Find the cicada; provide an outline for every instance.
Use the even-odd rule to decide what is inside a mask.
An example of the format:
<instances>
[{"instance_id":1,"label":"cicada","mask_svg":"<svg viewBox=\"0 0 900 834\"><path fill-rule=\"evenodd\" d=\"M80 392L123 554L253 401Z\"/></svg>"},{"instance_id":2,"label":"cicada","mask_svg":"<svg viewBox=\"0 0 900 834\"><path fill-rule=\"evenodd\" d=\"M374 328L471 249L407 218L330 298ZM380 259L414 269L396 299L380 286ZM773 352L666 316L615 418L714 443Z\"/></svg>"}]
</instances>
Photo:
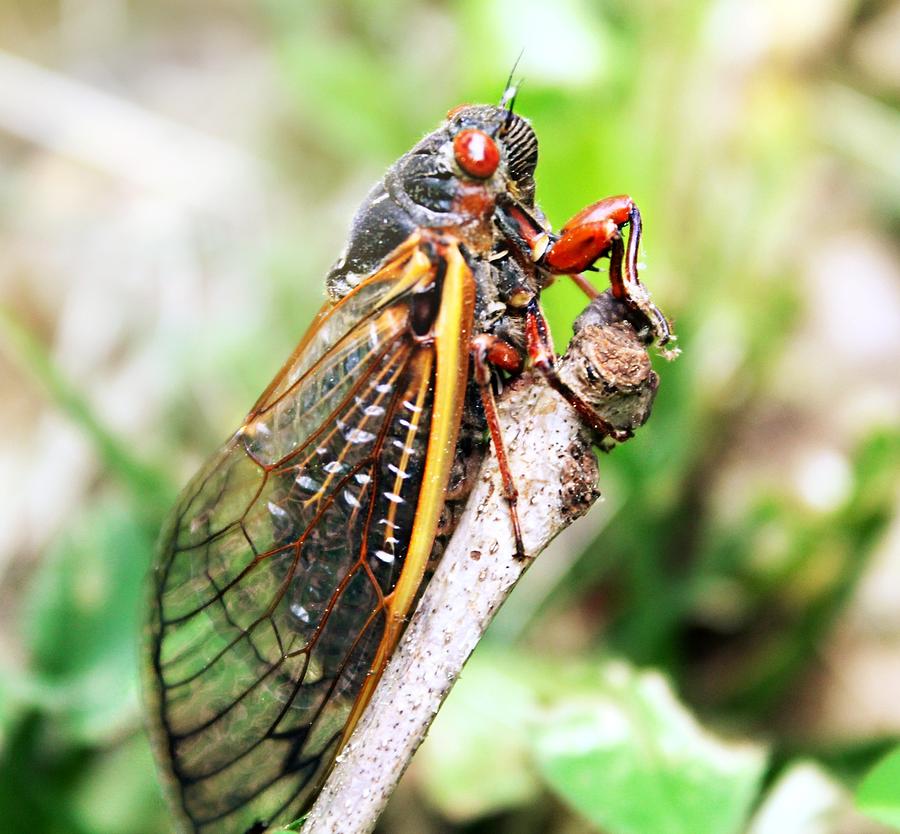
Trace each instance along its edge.
<instances>
[{"instance_id":1,"label":"cicada","mask_svg":"<svg viewBox=\"0 0 900 834\"><path fill-rule=\"evenodd\" d=\"M308 809L372 694L427 577L451 535L487 445L493 443L509 508L509 533L519 558L526 558L519 530L516 486L509 471L494 400L498 382L531 366L565 397L600 437L624 440L634 427L610 425L557 377L549 331L539 304L540 292L558 275L572 275L590 296L597 293L581 274L608 257L611 290L649 341L668 342L670 327L637 277L641 214L629 196L610 197L586 207L555 235L535 202L536 134L507 94L499 106L467 105L452 109L441 125L395 162L367 196L352 221L348 244L326 277L327 300L296 349L234 434L189 483L164 528L152 575L144 655L144 676L151 734L173 808L184 831L240 834L295 820Z\"/></svg>"}]
</instances>

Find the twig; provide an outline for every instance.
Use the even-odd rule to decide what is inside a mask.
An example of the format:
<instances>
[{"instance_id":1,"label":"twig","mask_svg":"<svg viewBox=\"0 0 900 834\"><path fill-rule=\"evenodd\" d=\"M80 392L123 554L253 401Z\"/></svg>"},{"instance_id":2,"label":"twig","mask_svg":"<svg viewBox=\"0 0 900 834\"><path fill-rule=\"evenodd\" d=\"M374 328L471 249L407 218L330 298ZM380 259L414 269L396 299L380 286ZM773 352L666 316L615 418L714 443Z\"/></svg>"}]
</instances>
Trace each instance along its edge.
<instances>
[{"instance_id":1,"label":"twig","mask_svg":"<svg viewBox=\"0 0 900 834\"><path fill-rule=\"evenodd\" d=\"M209 213L221 214L224 207L260 205L264 168L257 159L233 145L152 112L135 104L0 50L0 132L7 132L132 184L162 195L180 204Z\"/></svg>"},{"instance_id":2,"label":"twig","mask_svg":"<svg viewBox=\"0 0 900 834\"><path fill-rule=\"evenodd\" d=\"M303 827L304 834L362 834L370 832L455 680L499 607L531 561L516 561L507 505L503 496L494 458L487 460L457 529L370 704L336 764ZM523 539L528 554L538 555L560 531L590 508L597 496L598 469L591 438L568 404L541 380L527 374L509 386L500 400L501 421L520 495L519 502ZM560 376L616 426L632 428L646 421L657 383L644 347L631 326L618 320L624 312L605 294L595 301L576 325L579 329L560 363Z\"/></svg>"}]
</instances>

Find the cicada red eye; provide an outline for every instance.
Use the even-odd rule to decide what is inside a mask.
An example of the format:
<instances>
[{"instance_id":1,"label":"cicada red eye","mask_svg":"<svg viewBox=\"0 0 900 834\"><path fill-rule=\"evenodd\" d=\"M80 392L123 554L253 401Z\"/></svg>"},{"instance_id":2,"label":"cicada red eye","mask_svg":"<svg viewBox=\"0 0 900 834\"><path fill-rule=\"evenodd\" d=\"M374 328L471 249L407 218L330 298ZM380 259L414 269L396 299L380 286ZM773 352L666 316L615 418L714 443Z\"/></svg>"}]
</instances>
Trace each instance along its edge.
<instances>
[{"instance_id":1,"label":"cicada red eye","mask_svg":"<svg viewBox=\"0 0 900 834\"><path fill-rule=\"evenodd\" d=\"M465 173L480 179L485 179L491 176L496 170L499 164L500 156L497 146L491 137L484 132L476 129L468 129L462 131L455 136L453 144L456 161Z\"/></svg>"}]
</instances>

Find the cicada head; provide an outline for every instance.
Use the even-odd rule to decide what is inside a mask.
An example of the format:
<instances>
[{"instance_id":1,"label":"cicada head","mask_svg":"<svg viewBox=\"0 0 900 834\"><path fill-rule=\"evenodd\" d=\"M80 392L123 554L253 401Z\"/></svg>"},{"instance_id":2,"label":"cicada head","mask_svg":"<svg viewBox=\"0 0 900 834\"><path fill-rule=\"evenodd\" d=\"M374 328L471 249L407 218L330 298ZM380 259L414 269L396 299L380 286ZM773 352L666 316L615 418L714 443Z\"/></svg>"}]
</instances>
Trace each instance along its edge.
<instances>
[{"instance_id":1,"label":"cicada head","mask_svg":"<svg viewBox=\"0 0 900 834\"><path fill-rule=\"evenodd\" d=\"M534 214L535 174L538 156L537 137L528 121L504 106L463 105L450 110L445 121L393 164L382 181L376 184L354 217L347 246L326 279L331 297L340 299L414 231L437 229L451 230L473 253L486 254L494 246L496 207L513 203Z\"/></svg>"},{"instance_id":2,"label":"cicada head","mask_svg":"<svg viewBox=\"0 0 900 834\"><path fill-rule=\"evenodd\" d=\"M535 188L534 175L538 157L538 145L535 133L527 120L505 108L488 105L463 105L450 110L445 122L435 131L429 134L394 165L388 188L396 195L399 187L415 207L439 214L450 215L459 211L459 194L476 188L492 201L507 194L520 204L533 205Z\"/></svg>"},{"instance_id":3,"label":"cicada head","mask_svg":"<svg viewBox=\"0 0 900 834\"><path fill-rule=\"evenodd\" d=\"M496 149L498 163L495 167L502 180L502 184L518 202L533 205L535 188L534 175L538 159L538 144L536 134L528 121L508 108L486 105L464 105L452 109L448 115L448 128L453 137L456 161L463 174L467 174L467 160L460 152L460 137L477 137L490 148Z\"/></svg>"}]
</instances>

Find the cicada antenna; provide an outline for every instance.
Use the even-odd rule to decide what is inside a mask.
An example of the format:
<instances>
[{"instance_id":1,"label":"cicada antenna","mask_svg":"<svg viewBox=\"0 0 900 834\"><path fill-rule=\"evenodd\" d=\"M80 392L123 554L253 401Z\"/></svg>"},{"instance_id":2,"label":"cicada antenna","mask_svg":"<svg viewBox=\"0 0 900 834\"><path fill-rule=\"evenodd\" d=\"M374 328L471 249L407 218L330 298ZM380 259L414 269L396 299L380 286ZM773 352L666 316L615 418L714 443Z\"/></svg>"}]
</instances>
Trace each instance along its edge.
<instances>
[{"instance_id":1,"label":"cicada antenna","mask_svg":"<svg viewBox=\"0 0 900 834\"><path fill-rule=\"evenodd\" d=\"M499 105L502 108L506 108L507 112L506 123L510 121L514 112L514 107L517 94L522 82L521 78L518 82L513 83L513 78L517 68L524 54L524 47L517 57L510 71Z\"/></svg>"}]
</instances>

